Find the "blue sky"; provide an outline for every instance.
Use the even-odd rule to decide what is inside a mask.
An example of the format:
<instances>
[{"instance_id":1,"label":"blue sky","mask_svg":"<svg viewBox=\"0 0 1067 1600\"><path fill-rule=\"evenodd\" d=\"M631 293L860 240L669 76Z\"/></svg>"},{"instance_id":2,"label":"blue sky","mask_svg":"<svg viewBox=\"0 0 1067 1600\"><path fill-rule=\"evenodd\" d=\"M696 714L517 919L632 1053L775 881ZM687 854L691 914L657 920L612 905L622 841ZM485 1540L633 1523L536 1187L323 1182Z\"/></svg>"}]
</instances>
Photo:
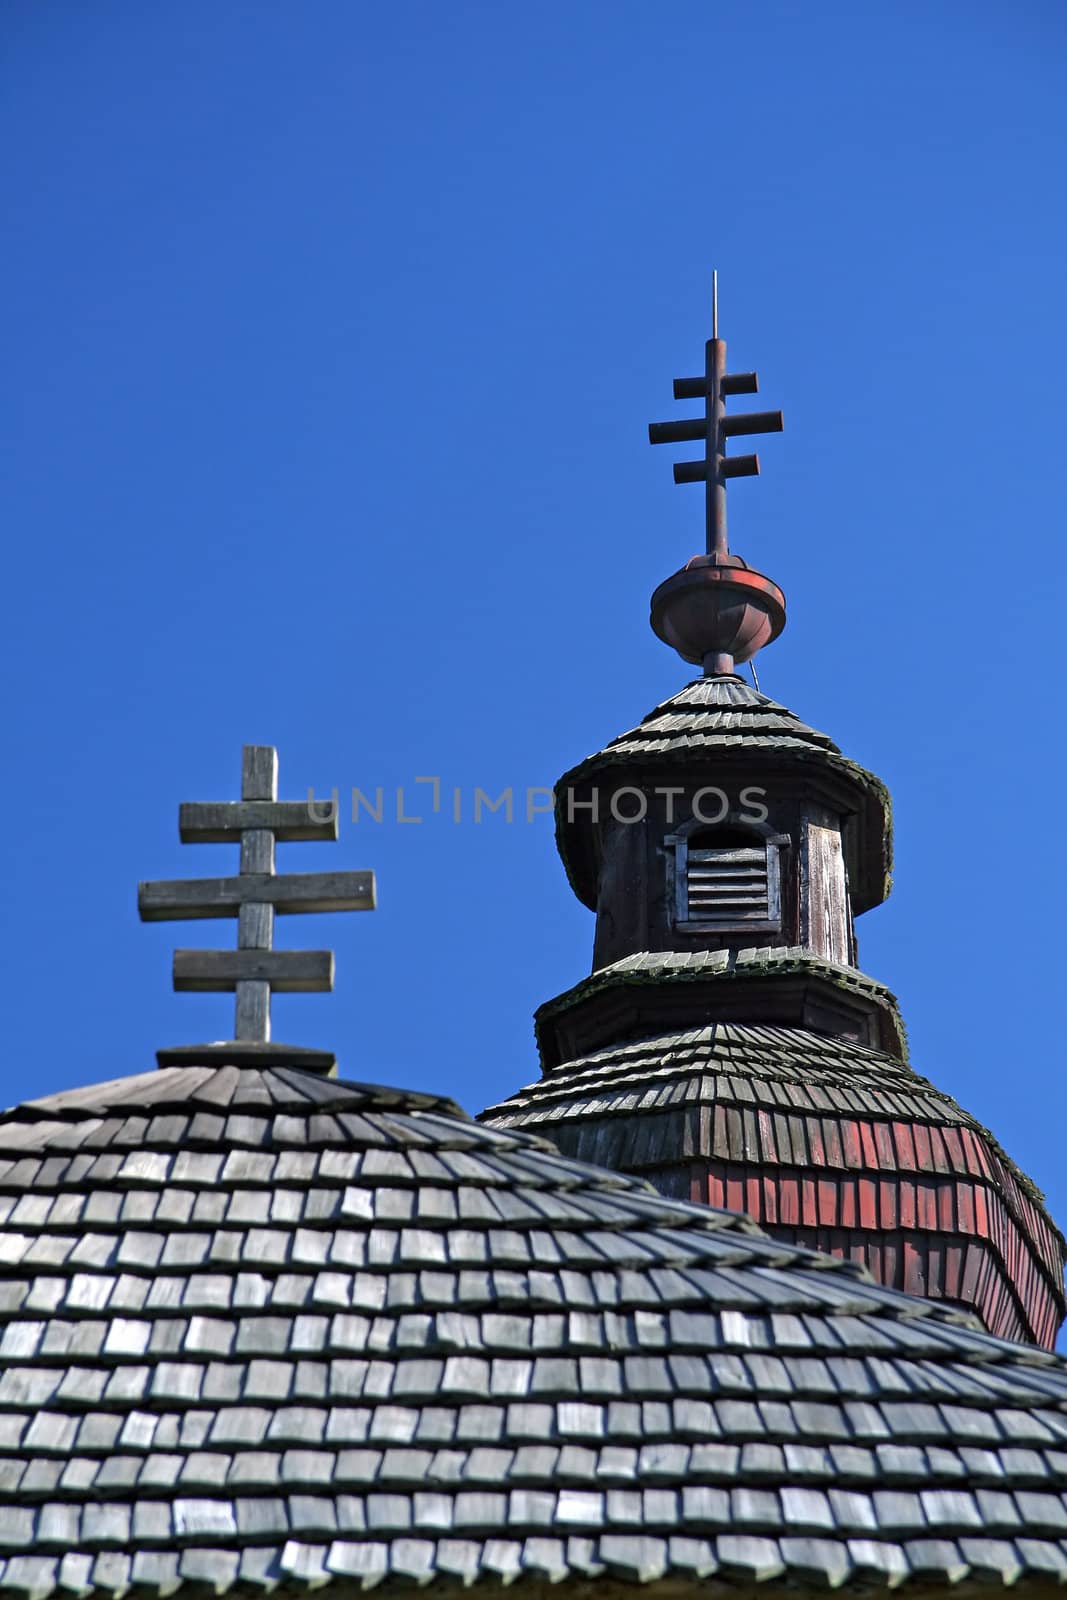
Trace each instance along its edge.
<instances>
[{"instance_id":1,"label":"blue sky","mask_svg":"<svg viewBox=\"0 0 1067 1600\"><path fill-rule=\"evenodd\" d=\"M686 682L687 670L648 630L649 592L701 545L700 491L672 487L668 452L647 448L646 421L671 415L670 379L694 366L708 331L710 267L718 266L731 365L760 370L763 405L784 407L787 433L760 443L764 476L730 490L733 545L786 589L791 623L759 662L762 685L891 784L897 816L897 885L890 903L860 921L861 965L901 996L916 1067L990 1124L1067 1222L1062 1073L1062 701L1065 133L1062 87L1067 14L1055 0L988 3L540 4L72 3L8 0L1 28L3 447L6 908L4 1100L149 1068L156 1048L229 1031L228 998L170 994L171 947L229 940L233 924L139 925L136 880L233 870L230 850L177 844L177 803L235 796L243 741L279 745L283 793L405 787L430 774L463 793L546 785ZM284 921L285 942L338 949L338 993L276 1001L277 1037L337 1048L346 1075L449 1092L474 1111L536 1075L530 1013L588 971L593 920L567 889L547 819L452 823L448 809L417 824L345 824L339 845L288 846L287 868L374 867L381 901L375 915Z\"/></svg>"}]
</instances>

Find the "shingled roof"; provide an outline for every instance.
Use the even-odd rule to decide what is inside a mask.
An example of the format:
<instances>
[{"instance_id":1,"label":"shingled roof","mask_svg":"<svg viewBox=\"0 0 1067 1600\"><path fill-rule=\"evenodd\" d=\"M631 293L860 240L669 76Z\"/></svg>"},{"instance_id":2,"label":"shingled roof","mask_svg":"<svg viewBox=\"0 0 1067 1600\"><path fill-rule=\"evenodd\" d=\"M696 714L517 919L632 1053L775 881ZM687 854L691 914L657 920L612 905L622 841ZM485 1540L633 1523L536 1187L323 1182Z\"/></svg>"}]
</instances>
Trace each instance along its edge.
<instances>
[{"instance_id":1,"label":"shingled roof","mask_svg":"<svg viewBox=\"0 0 1067 1600\"><path fill-rule=\"evenodd\" d=\"M839 748L829 736L805 724L795 713L766 696L735 676L697 678L651 711L637 727L615 738L600 752L590 757L575 772L590 764L601 766L638 755L661 754L691 758L695 752L708 747L718 749L744 741L779 751L800 752L818 750L841 756Z\"/></svg>"},{"instance_id":2,"label":"shingled roof","mask_svg":"<svg viewBox=\"0 0 1067 1600\"><path fill-rule=\"evenodd\" d=\"M770 1240L742 1216L663 1200L632 1178L571 1163L537 1140L472 1123L449 1102L267 1067L175 1067L25 1104L0 1118L0 1360L0 1591L17 1595L301 1591L327 1582L398 1586L570 1578L862 1581L872 1586L973 1578L1000 1586L1024 1577L1067 1579L1067 1366L1056 1357L986 1337L961 1314L879 1288L857 1267Z\"/></svg>"},{"instance_id":3,"label":"shingled roof","mask_svg":"<svg viewBox=\"0 0 1067 1600\"><path fill-rule=\"evenodd\" d=\"M647 1177L660 1192L742 1211L778 1237L859 1260L873 1250L879 1281L894 1287L979 1306L987 1326L1006 1337L1032 1338L1051 1346L1063 1315L1063 1266L1067 1245L1046 1210L1041 1193L978 1120L900 1059L856 1042L797 1028L721 1023L617 1044L546 1069L544 1077L480 1114L491 1126L546 1136L566 1156ZM1035 1306L1041 1312L1036 1328L1027 1321Z\"/></svg>"},{"instance_id":4,"label":"shingled roof","mask_svg":"<svg viewBox=\"0 0 1067 1600\"><path fill-rule=\"evenodd\" d=\"M797 1029L735 1024L720 1024L613 1046L583 1059L569 1061L479 1116L497 1127L532 1131L562 1124L570 1129L573 1145L565 1152L575 1159L614 1168L627 1165L646 1147L639 1163L654 1167L689 1154L676 1118L666 1138L656 1139L656 1112L685 1109L686 1121L701 1104L716 1108L714 1136L722 1141L721 1156L741 1158L770 1138L776 1154L797 1148L794 1160L805 1167L811 1162L806 1138L797 1139L796 1114L858 1117L922 1128L944 1121L988 1141L993 1137L953 1099L901 1061L856 1043ZM1029 1178L1002 1152L1002 1159L1023 1193L1040 1204L1044 1199ZM613 1149L593 1148L600 1118L612 1118ZM931 1149L930 1170L953 1171L951 1151ZM769 1122L760 1124L759 1109L766 1111Z\"/></svg>"},{"instance_id":5,"label":"shingled roof","mask_svg":"<svg viewBox=\"0 0 1067 1600\"><path fill-rule=\"evenodd\" d=\"M802 946L755 946L741 949L636 952L600 968L554 998L543 1003L535 1014L535 1028L542 1060L547 1067L559 1064L563 1041L554 1037L560 1020L577 1011L593 997L613 990L617 995L646 993L653 998L689 987L710 987L724 996L742 994L756 983L765 989L769 981L807 978L866 1001L877 1018L876 1032L888 1052L901 1059L906 1055L906 1041L896 999L887 988L854 968L829 961ZM618 1021L609 1017L607 1028L614 1026L618 1038ZM652 1028L634 1028L630 1032L653 1032Z\"/></svg>"}]
</instances>

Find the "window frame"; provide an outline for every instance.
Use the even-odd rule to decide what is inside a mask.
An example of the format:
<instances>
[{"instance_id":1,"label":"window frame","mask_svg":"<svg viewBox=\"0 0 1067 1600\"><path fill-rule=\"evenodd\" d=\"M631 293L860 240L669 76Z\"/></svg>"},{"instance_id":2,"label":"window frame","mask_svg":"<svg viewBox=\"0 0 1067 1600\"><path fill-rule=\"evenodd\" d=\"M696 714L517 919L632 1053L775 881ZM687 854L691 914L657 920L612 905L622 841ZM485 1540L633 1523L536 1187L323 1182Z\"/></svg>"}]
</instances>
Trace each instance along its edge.
<instances>
[{"instance_id":1,"label":"window frame","mask_svg":"<svg viewBox=\"0 0 1067 1600\"><path fill-rule=\"evenodd\" d=\"M669 850L668 864L673 881L668 884L672 924L679 933L715 937L747 932L766 933L782 931L781 852L792 841L763 825L729 815L713 825L693 818L665 838L664 842ZM766 865L767 917L748 917L739 915L732 918L713 921L690 917L688 900L689 844L692 834L706 834L712 837L717 831L749 834L752 840L751 848L762 848ZM746 848L735 844L723 849ZM703 844L700 848L715 848Z\"/></svg>"}]
</instances>

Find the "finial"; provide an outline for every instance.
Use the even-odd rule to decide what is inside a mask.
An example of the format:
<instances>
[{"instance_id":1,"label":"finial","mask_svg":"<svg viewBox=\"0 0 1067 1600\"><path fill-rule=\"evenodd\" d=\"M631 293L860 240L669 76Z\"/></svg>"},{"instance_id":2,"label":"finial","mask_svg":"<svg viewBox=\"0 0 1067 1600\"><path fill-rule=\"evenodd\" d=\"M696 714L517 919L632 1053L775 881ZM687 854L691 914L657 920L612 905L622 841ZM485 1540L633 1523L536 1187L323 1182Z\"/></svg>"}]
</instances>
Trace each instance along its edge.
<instances>
[{"instance_id":1,"label":"finial","mask_svg":"<svg viewBox=\"0 0 1067 1600\"><path fill-rule=\"evenodd\" d=\"M704 460L676 463L673 470L676 484L704 481L706 488L706 552L728 554L726 515L726 481L733 477L759 475L758 455L726 456L726 440L731 437L783 431L782 411L755 412L726 416L725 399L730 396L758 392L757 373L726 374L726 342L718 337L718 294L717 271L713 271L712 337L706 344L705 374L701 377L674 379L675 399L704 399L705 416L697 419L649 424L649 439L652 444L704 441Z\"/></svg>"},{"instance_id":2,"label":"finial","mask_svg":"<svg viewBox=\"0 0 1067 1600\"><path fill-rule=\"evenodd\" d=\"M726 370L726 343L718 335L718 278L712 271L712 338L706 342L704 376L674 379L674 399L703 399L704 415L696 419L649 424L651 444L703 441L704 459L674 464L675 483L704 482L706 551L656 590L652 603L652 627L688 661L703 662L707 675L730 673L781 632L785 621L784 597L776 586L730 553L727 534L726 483L730 478L760 474L757 454L727 456L726 441L731 437L783 431L782 411L726 414L725 401L729 396L759 392L755 372L730 374Z\"/></svg>"},{"instance_id":3,"label":"finial","mask_svg":"<svg viewBox=\"0 0 1067 1600\"><path fill-rule=\"evenodd\" d=\"M374 909L375 874L365 871L288 874L275 873L275 842L338 839L337 803L312 807L306 802L278 801L278 759L274 747L244 746L240 802L182 804L178 815L182 843L239 843L239 874L234 877L147 882L139 884L138 903L142 921L237 917L237 950L175 950L172 980L176 991L235 992L235 1040L158 1052L161 1066L224 1057L228 1061L270 1058L326 1071L333 1067L330 1053L270 1044L272 992L323 992L334 988L333 951L278 951L273 948L275 914Z\"/></svg>"}]
</instances>

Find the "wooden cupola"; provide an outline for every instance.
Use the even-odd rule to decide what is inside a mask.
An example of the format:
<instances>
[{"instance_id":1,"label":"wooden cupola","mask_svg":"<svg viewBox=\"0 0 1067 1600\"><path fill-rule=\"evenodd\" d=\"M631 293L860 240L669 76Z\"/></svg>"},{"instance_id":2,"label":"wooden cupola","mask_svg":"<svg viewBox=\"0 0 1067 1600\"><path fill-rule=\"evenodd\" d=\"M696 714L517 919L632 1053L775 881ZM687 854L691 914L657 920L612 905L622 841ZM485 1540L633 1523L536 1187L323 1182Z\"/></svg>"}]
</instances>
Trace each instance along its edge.
<instances>
[{"instance_id":1,"label":"wooden cupola","mask_svg":"<svg viewBox=\"0 0 1067 1600\"><path fill-rule=\"evenodd\" d=\"M652 443L701 441L704 457L674 466L675 481L704 483L706 548L654 591L652 629L702 673L627 732L566 773L556 788L557 843L571 886L596 917L592 974L539 1009L536 1020L543 1080L483 1113L485 1121L547 1135L565 1154L647 1177L664 1193L746 1212L775 1236L864 1263L884 1285L969 1308L996 1334L1051 1347L1065 1312L1064 1243L1036 1190L981 1125L911 1069L895 997L859 970L854 919L887 897L891 870L891 810L885 786L820 733L742 679L736 669L783 630L786 600L777 585L730 552L726 530L726 483L759 472L755 455L727 455L728 438L781 429L781 413L726 414L726 399L757 390L756 374L729 374L715 306L702 376L675 380L675 399L703 401L703 417L651 425Z\"/></svg>"}]
</instances>

